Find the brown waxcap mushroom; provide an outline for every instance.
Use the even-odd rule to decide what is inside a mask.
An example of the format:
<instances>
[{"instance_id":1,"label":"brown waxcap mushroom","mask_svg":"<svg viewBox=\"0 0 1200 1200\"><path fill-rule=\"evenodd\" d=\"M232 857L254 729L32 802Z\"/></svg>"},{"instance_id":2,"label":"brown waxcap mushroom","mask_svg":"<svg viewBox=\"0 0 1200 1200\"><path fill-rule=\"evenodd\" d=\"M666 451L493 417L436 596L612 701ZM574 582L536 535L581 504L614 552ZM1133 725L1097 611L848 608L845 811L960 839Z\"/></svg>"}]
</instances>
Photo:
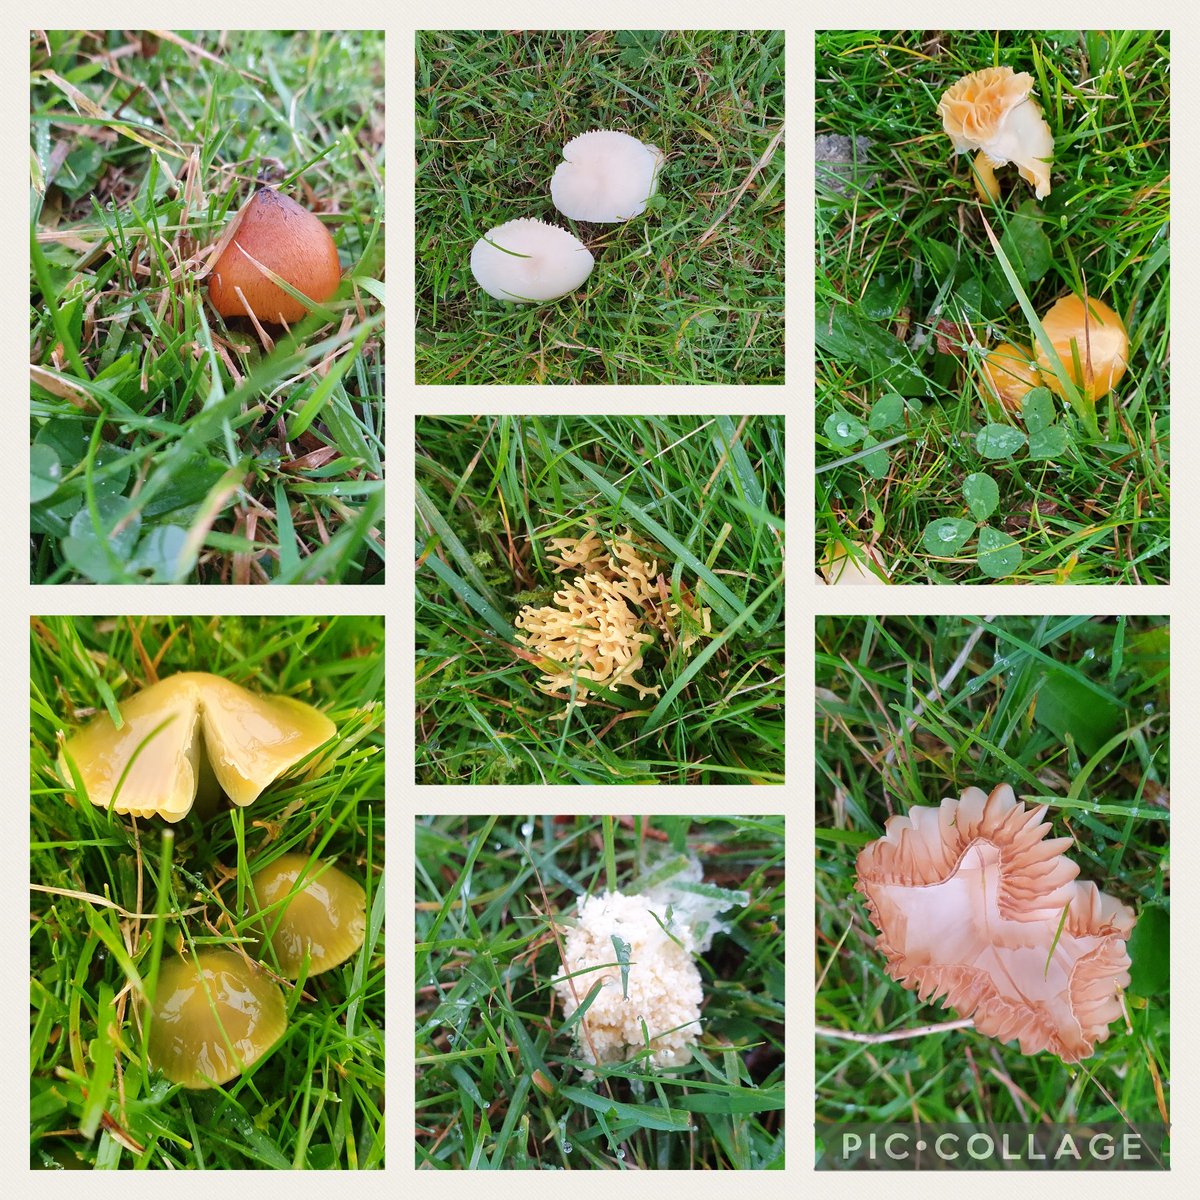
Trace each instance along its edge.
<instances>
[{"instance_id":1,"label":"brown waxcap mushroom","mask_svg":"<svg viewBox=\"0 0 1200 1200\"><path fill-rule=\"evenodd\" d=\"M1072 294L1060 298L1041 318L1041 322L1068 377L1093 401L1103 397L1121 380L1127 370L1128 336L1120 318L1106 303L1089 297L1086 308L1079 296ZM1045 386L1062 397L1063 388L1040 341L1035 338L1033 347Z\"/></svg>"},{"instance_id":2,"label":"brown waxcap mushroom","mask_svg":"<svg viewBox=\"0 0 1200 1200\"><path fill-rule=\"evenodd\" d=\"M252 873L253 894L282 975L297 979L308 956L308 975L315 975L339 965L357 951L363 942L366 928L365 893L361 885L337 868L311 859L305 854L285 853Z\"/></svg>"},{"instance_id":3,"label":"brown waxcap mushroom","mask_svg":"<svg viewBox=\"0 0 1200 1200\"><path fill-rule=\"evenodd\" d=\"M149 1030L148 1051L151 1064L173 1082L188 1088L206 1088L227 1083L265 1055L283 1035L287 1022L285 1002L280 988L268 975L231 950L207 950L187 959L177 957L161 964Z\"/></svg>"},{"instance_id":4,"label":"brown waxcap mushroom","mask_svg":"<svg viewBox=\"0 0 1200 1200\"><path fill-rule=\"evenodd\" d=\"M582 134L567 142L562 151L564 162L557 167L551 181L551 196L556 207L570 219L602 223L618 223L640 215L657 190L659 171L665 158L659 149L622 132L597 130Z\"/></svg>"},{"instance_id":5,"label":"brown waxcap mushroom","mask_svg":"<svg viewBox=\"0 0 1200 1200\"><path fill-rule=\"evenodd\" d=\"M1120 990L1130 982L1127 942L1135 922L1134 913L1121 901L1076 878L1080 868L1063 852L1074 843L1070 837L1047 840L1046 806L1027 809L1006 784L987 794L972 786L959 799L943 798L940 807L916 806L887 820L884 836L868 844L858 855L856 889L865 896L888 974L925 1001L941 997L963 1017L973 1017L976 1030L1004 1042L1017 1040L1024 1055L1050 1051L1069 1063L1089 1056L1121 1013Z\"/></svg>"},{"instance_id":6,"label":"brown waxcap mushroom","mask_svg":"<svg viewBox=\"0 0 1200 1200\"><path fill-rule=\"evenodd\" d=\"M1011 343L1000 343L985 354L980 362L980 372L990 392L1010 412L1021 413L1023 398L1032 390L1043 385L1039 373L1032 365L1028 354Z\"/></svg>"},{"instance_id":7,"label":"brown waxcap mushroom","mask_svg":"<svg viewBox=\"0 0 1200 1200\"><path fill-rule=\"evenodd\" d=\"M562 228L533 219L519 218L491 229L474 244L470 261L471 271L480 287L494 298L514 303L539 303L558 299L580 287L590 274L594 264L593 255L575 236Z\"/></svg>"},{"instance_id":8,"label":"brown waxcap mushroom","mask_svg":"<svg viewBox=\"0 0 1200 1200\"><path fill-rule=\"evenodd\" d=\"M106 712L65 742L59 761L60 774L68 786L73 780L65 759L73 761L92 804L141 817L160 816L172 824L184 818L204 784L217 785L237 806L253 803L266 786L334 735L336 728L329 718L308 704L286 697L262 696L209 673L187 672L171 675L119 705L123 723L118 730Z\"/></svg>"},{"instance_id":9,"label":"brown waxcap mushroom","mask_svg":"<svg viewBox=\"0 0 1200 1200\"><path fill-rule=\"evenodd\" d=\"M217 312L225 317L243 317L252 314L261 322L279 324L296 322L307 316L308 308L273 282L259 267L266 268L318 304L326 300L336 292L341 276L337 249L329 232L318 218L284 195L266 186L260 188L234 219L237 225L225 232L229 240L214 265L209 283L210 298Z\"/></svg>"}]
</instances>

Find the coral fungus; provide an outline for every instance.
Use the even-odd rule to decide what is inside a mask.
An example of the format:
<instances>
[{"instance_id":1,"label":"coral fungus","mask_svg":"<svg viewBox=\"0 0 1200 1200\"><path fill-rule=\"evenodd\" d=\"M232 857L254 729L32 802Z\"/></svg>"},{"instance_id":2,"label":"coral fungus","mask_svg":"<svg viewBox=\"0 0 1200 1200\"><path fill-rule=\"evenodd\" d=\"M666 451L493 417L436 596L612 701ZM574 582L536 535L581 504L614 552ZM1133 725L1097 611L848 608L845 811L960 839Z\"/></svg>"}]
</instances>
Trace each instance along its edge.
<instances>
[{"instance_id":1,"label":"coral fungus","mask_svg":"<svg viewBox=\"0 0 1200 1200\"><path fill-rule=\"evenodd\" d=\"M556 573L573 573L573 581L554 593L554 604L540 607L526 605L516 617L517 640L543 659L544 673L538 687L547 695L570 699L582 707L589 692L629 685L642 698L659 695L660 686L643 684L634 674L643 666L643 653L658 633L675 638L677 621L685 609L693 625L677 641L686 654L699 636L698 628L710 632L711 612L681 596L681 603L669 603L665 582L659 581L657 560L647 558L630 540L631 530L607 547L593 526L582 538L556 538L549 541Z\"/></svg>"}]
</instances>

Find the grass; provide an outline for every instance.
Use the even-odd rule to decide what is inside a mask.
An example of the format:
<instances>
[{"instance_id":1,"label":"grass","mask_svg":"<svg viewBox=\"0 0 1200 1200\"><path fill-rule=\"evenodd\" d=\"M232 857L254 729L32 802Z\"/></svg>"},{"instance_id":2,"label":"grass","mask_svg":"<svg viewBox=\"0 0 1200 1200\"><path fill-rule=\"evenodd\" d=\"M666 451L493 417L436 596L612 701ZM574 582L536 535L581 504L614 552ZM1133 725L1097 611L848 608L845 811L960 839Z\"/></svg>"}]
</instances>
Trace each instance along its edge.
<instances>
[{"instance_id":1,"label":"grass","mask_svg":"<svg viewBox=\"0 0 1200 1200\"><path fill-rule=\"evenodd\" d=\"M448 31L418 32L416 39L416 380L428 384L608 383L631 384L783 383L784 379L784 36L782 31ZM556 211L548 187L565 141L593 128L617 128L659 148L667 155L659 190L645 214L623 225L576 224ZM597 266L579 291L547 306L508 305L481 292L468 269L471 247L486 231L517 217L534 217L570 229L592 250Z\"/></svg>"},{"instance_id":2,"label":"grass","mask_svg":"<svg viewBox=\"0 0 1200 1200\"><path fill-rule=\"evenodd\" d=\"M421 1169L784 1169L784 818L437 816L416 819L416 1164ZM561 965L550 914L560 926L578 897L611 886L627 891L644 866L662 853L689 850L699 856L708 883L750 892L750 903L724 914L729 928L698 961L704 984L703 1031L688 1066L654 1071L641 1059L597 1069L595 1080L584 1079L550 984Z\"/></svg>"},{"instance_id":3,"label":"grass","mask_svg":"<svg viewBox=\"0 0 1200 1200\"><path fill-rule=\"evenodd\" d=\"M830 543L876 542L896 583L990 582L972 551L943 553L923 542L922 533L934 518L960 516L976 523L961 494L967 475L990 472L1000 489L992 525L1005 543L1016 542L1020 561L999 575L1017 582L1165 583L1169 574L1169 38L1165 32L826 31L816 39L818 132L871 139L868 157L842 194L817 189L817 555ZM1115 308L1130 332L1129 371L1095 411L1056 404L1068 444L1045 459L1023 450L992 460L978 452L976 434L988 422L1022 428L1021 420L1003 414L980 382L978 365L985 348L1006 341L1028 348L1037 334L1031 321L1063 294L1085 292ZM1028 72L1055 140L1051 193L1039 202L1011 165L997 172L1003 191L997 205L982 205L973 186L970 155L956 156L935 109L942 93L961 76L995 64ZM844 413L863 421L882 396L897 392L918 403L876 440L897 441L887 455L868 457L835 433Z\"/></svg>"},{"instance_id":4,"label":"grass","mask_svg":"<svg viewBox=\"0 0 1200 1200\"><path fill-rule=\"evenodd\" d=\"M383 569L383 34L368 32L137 34L113 30L31 34L31 581L38 583L379 583ZM268 182L319 215L339 247L344 280L335 297L288 331L217 317L207 301L208 249L260 181Z\"/></svg>"},{"instance_id":5,"label":"grass","mask_svg":"<svg viewBox=\"0 0 1200 1200\"><path fill-rule=\"evenodd\" d=\"M500 417L417 418L416 462L417 537L416 624L417 781L423 783L718 783L783 782L784 759L783 419L779 417ZM513 620L523 604L547 605L562 581L547 558L549 538L582 535L591 518L605 537L625 531L656 554L662 592L677 604L685 590L711 609L711 633L688 626L700 638L689 654L658 639L647 650L639 677L662 692L641 702L629 688L591 694L584 708L540 693L538 660L514 640Z\"/></svg>"},{"instance_id":6,"label":"grass","mask_svg":"<svg viewBox=\"0 0 1200 1200\"><path fill-rule=\"evenodd\" d=\"M1168 981L1169 711L1168 626L1159 618L1032 617L991 619L944 617L819 618L817 626L817 997L817 1118L827 1121L1127 1122L1134 1127L1168 1121L1170 1078ZM841 1034L867 1035L949 1021L954 1014L917 998L885 975L863 899L854 891L856 853L881 832L888 815L1003 782L1048 808L1054 836L1072 836L1079 873L1133 908L1139 917L1131 945L1132 983L1124 996L1131 1029L1118 1020L1092 1057L1070 1067L1048 1053L1030 1056L969 1029L875 1044L848 1040ZM918 702L933 691L919 715Z\"/></svg>"},{"instance_id":7,"label":"grass","mask_svg":"<svg viewBox=\"0 0 1200 1200\"><path fill-rule=\"evenodd\" d=\"M34 618L31 669L31 1167L108 1169L369 1169L383 1166L384 1004L383 622L373 617ZM173 827L116 816L69 797L55 770L56 737L160 675L203 669L266 693L289 695L320 706L339 726L328 771L307 783L296 772L268 787L249 809L224 809L206 823L188 817ZM243 863L289 850L333 858L366 888L368 899L368 936L361 950L339 967L297 985L282 980L290 1020L282 1041L248 1072L220 1088L194 1092L174 1086L144 1061L138 993L151 995L159 960L181 946L238 945L249 933Z\"/></svg>"}]
</instances>

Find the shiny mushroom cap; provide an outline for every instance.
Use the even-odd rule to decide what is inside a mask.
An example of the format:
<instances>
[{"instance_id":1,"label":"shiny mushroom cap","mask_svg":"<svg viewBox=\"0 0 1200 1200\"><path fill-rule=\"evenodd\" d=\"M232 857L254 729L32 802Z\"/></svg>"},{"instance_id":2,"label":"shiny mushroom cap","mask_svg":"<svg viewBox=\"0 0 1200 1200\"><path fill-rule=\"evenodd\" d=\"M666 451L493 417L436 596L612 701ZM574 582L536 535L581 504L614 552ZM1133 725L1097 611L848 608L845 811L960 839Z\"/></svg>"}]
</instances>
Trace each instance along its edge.
<instances>
[{"instance_id":1,"label":"shiny mushroom cap","mask_svg":"<svg viewBox=\"0 0 1200 1200\"><path fill-rule=\"evenodd\" d=\"M1089 298L1086 308L1081 298L1072 294L1060 298L1041 318L1041 322L1068 377L1093 401L1103 397L1119 382L1126 372L1129 343L1125 328L1119 316L1106 304L1094 298ZM1033 347L1045 386L1062 397L1063 388L1040 341L1035 339Z\"/></svg>"},{"instance_id":2,"label":"shiny mushroom cap","mask_svg":"<svg viewBox=\"0 0 1200 1200\"><path fill-rule=\"evenodd\" d=\"M141 817L160 816L172 824L182 819L192 807L202 783L211 774L216 785L238 806L249 805L273 781L335 734L336 728L329 718L308 704L286 697L261 696L208 672L183 672L151 685L119 706L123 724L118 730L106 712L65 742L59 761L60 775L69 786L73 780L66 758L74 763L90 801L96 806Z\"/></svg>"},{"instance_id":3,"label":"shiny mushroom cap","mask_svg":"<svg viewBox=\"0 0 1200 1200\"><path fill-rule=\"evenodd\" d=\"M288 978L299 978L307 955L309 976L327 971L345 961L361 947L366 932L365 890L354 880L334 866L311 860L306 854L284 854L252 873L254 900L262 914L261 923L270 940L281 973Z\"/></svg>"},{"instance_id":4,"label":"shiny mushroom cap","mask_svg":"<svg viewBox=\"0 0 1200 1200\"><path fill-rule=\"evenodd\" d=\"M148 1048L150 1062L174 1083L190 1088L205 1088L223 1084L240 1074L269 1051L284 1033L287 1022L285 1000L278 985L238 954L228 950L208 950L186 959L178 957L161 963L150 1025Z\"/></svg>"},{"instance_id":5,"label":"shiny mushroom cap","mask_svg":"<svg viewBox=\"0 0 1200 1200\"><path fill-rule=\"evenodd\" d=\"M991 168L1015 162L1023 179L1035 186L1035 195L1040 199L1051 192L1050 171L1052 165L1054 139L1038 105L1030 96L1034 81L1028 73L1016 73L1007 65L981 70L960 79L943 94L938 105L938 112L957 152L983 151Z\"/></svg>"},{"instance_id":6,"label":"shiny mushroom cap","mask_svg":"<svg viewBox=\"0 0 1200 1200\"><path fill-rule=\"evenodd\" d=\"M480 287L494 298L515 303L539 303L557 299L579 288L591 273L594 263L593 255L576 237L564 229L536 220L523 218L510 221L488 231L473 247L470 261L471 271Z\"/></svg>"},{"instance_id":7,"label":"shiny mushroom cap","mask_svg":"<svg viewBox=\"0 0 1200 1200\"><path fill-rule=\"evenodd\" d=\"M856 889L865 896L872 920L880 931L875 947L887 958L886 972L925 1001L941 997L963 1017L973 1017L977 1031L1002 1041L1018 1040L1022 1054L1050 1051L1069 1063L1087 1057L1109 1034L1109 1023L1121 1015L1120 989L1128 985L1130 960L1125 947L1136 917L1127 906L1088 883L1077 882L1078 866L1063 853L1074 843L1071 837L1047 840L1046 806L1028 810L1005 784L988 794L969 787L960 799L945 798L939 807L915 806L887 821L884 836L868 844L858 855Z\"/></svg>"},{"instance_id":8,"label":"shiny mushroom cap","mask_svg":"<svg viewBox=\"0 0 1200 1200\"><path fill-rule=\"evenodd\" d=\"M562 152L565 161L558 166L551 181L551 196L556 207L570 219L602 223L618 223L640 215L657 190L659 173L664 157L660 150L624 133L615 131L591 131L576 137L565 145Z\"/></svg>"},{"instance_id":9,"label":"shiny mushroom cap","mask_svg":"<svg viewBox=\"0 0 1200 1200\"><path fill-rule=\"evenodd\" d=\"M1033 366L1027 353L1011 343L1000 343L985 354L980 362L980 372L991 394L997 398L1006 410L1015 413L1021 413L1023 399L1030 391L1043 385L1038 371Z\"/></svg>"},{"instance_id":10,"label":"shiny mushroom cap","mask_svg":"<svg viewBox=\"0 0 1200 1200\"><path fill-rule=\"evenodd\" d=\"M318 304L332 296L340 283L341 271L336 246L330 234L318 218L286 196L268 187L260 187L226 232L227 243L214 264L209 283L210 298L217 312L226 317L243 317L252 314L260 321L273 324L294 323L306 317L308 308L277 285L262 271L263 266Z\"/></svg>"},{"instance_id":11,"label":"shiny mushroom cap","mask_svg":"<svg viewBox=\"0 0 1200 1200\"><path fill-rule=\"evenodd\" d=\"M843 543L830 541L818 565L824 582L833 586L862 586L885 585L890 582L885 562L878 549L859 542Z\"/></svg>"}]
</instances>

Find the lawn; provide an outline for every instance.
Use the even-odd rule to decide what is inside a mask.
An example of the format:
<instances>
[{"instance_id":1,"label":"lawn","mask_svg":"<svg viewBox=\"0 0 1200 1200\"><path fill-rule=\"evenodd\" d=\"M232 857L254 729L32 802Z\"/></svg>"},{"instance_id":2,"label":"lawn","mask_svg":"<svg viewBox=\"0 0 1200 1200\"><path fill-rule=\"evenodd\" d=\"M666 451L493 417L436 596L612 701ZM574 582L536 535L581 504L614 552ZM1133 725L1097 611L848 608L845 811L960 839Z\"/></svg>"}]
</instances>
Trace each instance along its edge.
<instances>
[{"instance_id":1,"label":"lawn","mask_svg":"<svg viewBox=\"0 0 1200 1200\"><path fill-rule=\"evenodd\" d=\"M416 40L416 381L429 384L635 384L783 383L784 379L784 36L782 31L438 31L418 32ZM567 140L595 128L626 132L666 154L658 192L643 215L620 225L571 222L555 209L548 186ZM549 305L511 305L481 292L468 268L472 245L490 229L523 216L571 229L592 252L597 264L581 289Z\"/></svg>"},{"instance_id":2,"label":"lawn","mask_svg":"<svg viewBox=\"0 0 1200 1200\"><path fill-rule=\"evenodd\" d=\"M779 817L436 816L416 819L416 1162L419 1169L769 1169L784 1169L784 935L785 911L784 819ZM555 937L563 937L578 898L607 889L633 894L672 858L685 853L699 858L707 885L741 894L721 918L726 926L698 961L703 984L702 1031L686 1065L654 1069L644 1053L585 1075L550 982L561 963Z\"/></svg>"},{"instance_id":3,"label":"lawn","mask_svg":"<svg viewBox=\"0 0 1200 1200\"><path fill-rule=\"evenodd\" d=\"M373 617L34 618L31 645L31 1160L34 1169L372 1169L384 1165L384 888L383 621ZM59 731L69 736L98 710L127 699L155 678L189 670L208 670L260 693L290 696L321 708L338 726L327 771L308 781L300 767L273 784L247 809L227 805L205 822L192 814L173 826L116 815L72 797L55 771ZM367 890L367 940L345 963L297 984L280 979L289 1015L284 1039L245 1073L219 1088L193 1091L173 1085L145 1059L140 996L153 997L159 968L181 950L232 945L260 958L246 901L247 863L283 850L332 860Z\"/></svg>"},{"instance_id":4,"label":"lawn","mask_svg":"<svg viewBox=\"0 0 1200 1200\"><path fill-rule=\"evenodd\" d=\"M498 417L419 417L416 424L417 573L416 578L416 778L419 783L778 783L784 772L784 426L782 417ZM535 609L561 609L581 571L555 572L555 538L579 539L592 530L614 554L622 544L634 547L649 572L650 596L616 600L615 608L639 641L641 693L620 678L579 690L584 658L574 643L606 631L611 616L590 608L566 629L570 647L555 657L566 678L553 696L538 689L551 656L513 624Z\"/></svg>"},{"instance_id":5,"label":"lawn","mask_svg":"<svg viewBox=\"0 0 1200 1200\"><path fill-rule=\"evenodd\" d=\"M1020 617L990 619L946 617L819 617L817 626L816 855L817 976L816 1113L821 1121L1116 1122L1134 1127L1168 1122L1171 1083L1168 986L1170 777L1168 627L1164 618ZM1006 782L1031 805L1046 805L1053 836L1075 839L1067 852L1088 879L1136 911L1137 921L1131 942L1132 982L1123 997L1130 1027L1118 1018L1092 1056L1069 1066L1048 1052L1030 1056L972 1029L917 1034L919 1027L951 1021L957 1014L918 998L886 975L863 898L854 890L856 854L880 834L889 815ZM908 1030L914 1036L889 1041L887 1033Z\"/></svg>"},{"instance_id":6,"label":"lawn","mask_svg":"<svg viewBox=\"0 0 1200 1200\"><path fill-rule=\"evenodd\" d=\"M257 583L380 582L383 574L383 34L368 32L137 34L114 30L31 34L31 312L31 581L38 583ZM332 297L291 328L218 317L208 300L209 247L262 182L317 215L337 244L343 281Z\"/></svg>"},{"instance_id":7,"label":"lawn","mask_svg":"<svg viewBox=\"0 0 1200 1200\"><path fill-rule=\"evenodd\" d=\"M818 169L816 200L816 318L817 556L848 543L873 544L892 583L1073 582L1157 583L1169 579L1170 137L1169 38L1165 32L1006 32L821 32L816 39L816 115L823 155L851 161ZM1128 330L1127 372L1105 396L1074 389L1069 403L1046 392L1019 414L1004 409L983 382L980 363L987 351L1008 342L1027 360L1041 343L1041 319L1056 300L1071 293L1107 303ZM997 169L1000 198L984 203L976 193L972 154L956 155L938 113L939 98L961 77L996 65L1027 73L1054 141L1051 191L1040 200L1012 165Z\"/></svg>"}]
</instances>

